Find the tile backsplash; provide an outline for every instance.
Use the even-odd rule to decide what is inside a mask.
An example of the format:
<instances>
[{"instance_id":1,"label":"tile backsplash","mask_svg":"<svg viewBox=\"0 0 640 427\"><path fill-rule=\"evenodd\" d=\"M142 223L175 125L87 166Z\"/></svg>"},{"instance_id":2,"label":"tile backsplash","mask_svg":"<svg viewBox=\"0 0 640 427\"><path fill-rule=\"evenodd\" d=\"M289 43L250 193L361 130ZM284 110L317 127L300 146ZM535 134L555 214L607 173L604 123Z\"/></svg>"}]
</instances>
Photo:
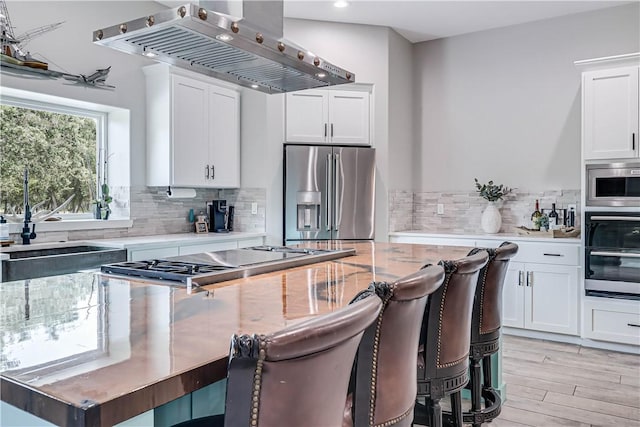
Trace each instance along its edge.
<instances>
[{"instance_id":1,"label":"tile backsplash","mask_svg":"<svg viewBox=\"0 0 640 427\"><path fill-rule=\"evenodd\" d=\"M487 202L475 192L424 192L390 191L389 198L389 231L421 230L426 232L443 233L476 233L481 230L480 219ZM535 207L535 199L539 200L541 210L547 211L551 209L551 204L556 202L556 209L566 209L568 204L576 204L576 226L580 227L580 190L559 190L540 192L530 192L518 190L510 194L502 201L498 203L502 216L502 223L501 232L508 232L518 226L529 226L531 214ZM442 204L444 208L444 214L437 214L437 204Z\"/></svg>"},{"instance_id":2,"label":"tile backsplash","mask_svg":"<svg viewBox=\"0 0 640 427\"><path fill-rule=\"evenodd\" d=\"M200 212L206 212L206 203L214 199L227 199L227 205L235 206L234 223L234 231L251 232L265 232L266 228L265 212L266 200L266 188L216 189L196 189L196 198L184 199L169 199L166 194L166 187L156 187L136 186L134 187L112 187L111 191L114 201L111 205L113 218L132 218L134 224L129 228L120 228L51 232L39 232L37 242L113 238L194 232L193 226L188 219L189 209L193 208L196 215ZM257 214L251 214L251 203L257 203Z\"/></svg>"}]
</instances>

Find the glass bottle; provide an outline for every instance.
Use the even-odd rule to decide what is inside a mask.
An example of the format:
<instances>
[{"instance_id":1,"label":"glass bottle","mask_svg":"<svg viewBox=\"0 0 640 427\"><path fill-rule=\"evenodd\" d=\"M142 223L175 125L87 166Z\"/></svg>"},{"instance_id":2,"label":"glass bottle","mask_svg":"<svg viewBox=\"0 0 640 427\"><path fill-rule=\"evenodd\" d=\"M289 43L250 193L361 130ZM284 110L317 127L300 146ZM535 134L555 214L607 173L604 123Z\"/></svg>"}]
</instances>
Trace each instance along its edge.
<instances>
[{"instance_id":1,"label":"glass bottle","mask_svg":"<svg viewBox=\"0 0 640 427\"><path fill-rule=\"evenodd\" d=\"M539 209L539 201L540 200L536 199L535 204L535 209L533 212L531 216L531 229L536 230L540 230L540 225L539 220L542 216L542 214Z\"/></svg>"},{"instance_id":2,"label":"glass bottle","mask_svg":"<svg viewBox=\"0 0 640 427\"><path fill-rule=\"evenodd\" d=\"M558 224L558 214L555 208L557 204L553 203L552 202L552 207L551 211L548 216L549 222L549 229L553 230L553 229L557 228Z\"/></svg>"}]
</instances>

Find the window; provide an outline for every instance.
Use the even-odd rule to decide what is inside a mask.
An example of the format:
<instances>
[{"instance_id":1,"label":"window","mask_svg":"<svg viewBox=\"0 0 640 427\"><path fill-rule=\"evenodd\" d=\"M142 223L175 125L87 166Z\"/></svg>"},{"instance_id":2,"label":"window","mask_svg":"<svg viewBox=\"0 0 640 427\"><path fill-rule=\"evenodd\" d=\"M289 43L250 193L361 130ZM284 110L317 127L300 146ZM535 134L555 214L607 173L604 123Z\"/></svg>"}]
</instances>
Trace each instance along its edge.
<instances>
[{"instance_id":1,"label":"window","mask_svg":"<svg viewBox=\"0 0 640 427\"><path fill-rule=\"evenodd\" d=\"M43 215L70 200L56 215L64 217L92 217L95 210L95 201L100 193L99 183L106 182L104 175L104 155L107 151L105 134L107 113L18 98L3 97L0 107L0 211L23 213L23 180L25 167L29 172L29 203L35 214L40 211Z\"/></svg>"}]
</instances>

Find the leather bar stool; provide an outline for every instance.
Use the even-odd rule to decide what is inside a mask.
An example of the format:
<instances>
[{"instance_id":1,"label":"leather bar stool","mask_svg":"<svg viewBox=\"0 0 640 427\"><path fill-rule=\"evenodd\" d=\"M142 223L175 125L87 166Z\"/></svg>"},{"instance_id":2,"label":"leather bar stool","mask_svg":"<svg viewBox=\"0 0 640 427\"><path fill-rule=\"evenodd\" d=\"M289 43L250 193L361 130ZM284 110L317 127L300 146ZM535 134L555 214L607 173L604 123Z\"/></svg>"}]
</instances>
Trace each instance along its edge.
<instances>
[{"instance_id":1,"label":"leather bar stool","mask_svg":"<svg viewBox=\"0 0 640 427\"><path fill-rule=\"evenodd\" d=\"M498 249L485 249L475 248L468 255L473 255L480 252L486 251L490 257L487 264L480 272L474 300L471 330L470 359L470 380L468 386L471 390L471 410L463 413L463 421L477 427L496 418L501 412L501 399L496 390L492 387L491 356L499 350L499 345L502 320L502 294L503 286L510 259L517 255L518 247L515 243L503 242ZM484 409L480 400L484 398Z\"/></svg>"},{"instance_id":2,"label":"leather bar stool","mask_svg":"<svg viewBox=\"0 0 640 427\"><path fill-rule=\"evenodd\" d=\"M225 414L186 421L177 425L181 427L210 426L241 427L298 427L302 426L315 427L341 426L350 375L357 349L365 329L376 320L382 305L380 298L371 296L329 314L320 316L269 335L245 335L232 337L228 369L225 408Z\"/></svg>"},{"instance_id":3,"label":"leather bar stool","mask_svg":"<svg viewBox=\"0 0 640 427\"><path fill-rule=\"evenodd\" d=\"M350 410L346 411L343 426L369 427L380 426L406 427L412 424L417 385L415 357L417 353L421 324L428 297L443 284L444 270L442 266L431 266L391 283L381 282L372 283L368 290L360 294L375 293L381 298L383 306L378 318L365 332L359 346L351 382L348 403L354 403Z\"/></svg>"},{"instance_id":4,"label":"leather bar stool","mask_svg":"<svg viewBox=\"0 0 640 427\"><path fill-rule=\"evenodd\" d=\"M425 309L420 340L420 350L418 354L417 389L417 398L425 398L425 405L417 401L414 413L414 422L435 427L442 427L442 410L439 402L443 397L450 396L451 402L453 424L457 427L462 426L461 391L469 380L468 376L471 323L474 296L480 270L488 261L487 251L480 252L455 261L440 261L439 265L443 266L445 273L444 284L430 296Z\"/></svg>"}]
</instances>

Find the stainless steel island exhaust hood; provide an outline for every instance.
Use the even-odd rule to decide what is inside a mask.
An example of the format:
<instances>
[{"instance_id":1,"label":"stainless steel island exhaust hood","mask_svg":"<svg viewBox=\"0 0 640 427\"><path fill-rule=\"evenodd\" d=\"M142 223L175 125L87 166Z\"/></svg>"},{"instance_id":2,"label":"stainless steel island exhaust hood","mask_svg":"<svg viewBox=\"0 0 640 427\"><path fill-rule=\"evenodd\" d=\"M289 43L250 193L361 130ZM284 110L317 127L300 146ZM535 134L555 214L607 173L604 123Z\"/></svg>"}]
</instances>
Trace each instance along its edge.
<instances>
[{"instance_id":1,"label":"stainless steel island exhaust hood","mask_svg":"<svg viewBox=\"0 0 640 427\"><path fill-rule=\"evenodd\" d=\"M332 64L298 46L282 39L283 5L280 1L245 1L241 2L211 1L185 5L165 10L155 14L94 31L93 42L128 53L142 55L186 69L267 93L280 93L354 82L354 74Z\"/></svg>"}]
</instances>

